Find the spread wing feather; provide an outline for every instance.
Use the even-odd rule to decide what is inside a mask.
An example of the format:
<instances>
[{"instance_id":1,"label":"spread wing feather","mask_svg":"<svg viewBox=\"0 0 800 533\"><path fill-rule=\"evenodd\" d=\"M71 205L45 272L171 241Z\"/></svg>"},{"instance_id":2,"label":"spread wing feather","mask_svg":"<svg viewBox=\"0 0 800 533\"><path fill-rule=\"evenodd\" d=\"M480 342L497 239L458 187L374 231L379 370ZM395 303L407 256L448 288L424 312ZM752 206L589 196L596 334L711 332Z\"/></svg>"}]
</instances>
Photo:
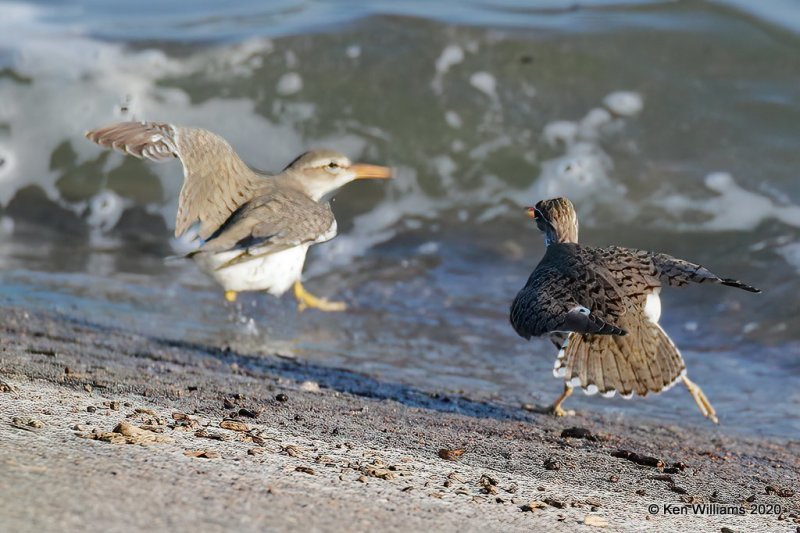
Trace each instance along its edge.
<instances>
[{"instance_id":1,"label":"spread wing feather","mask_svg":"<svg viewBox=\"0 0 800 533\"><path fill-rule=\"evenodd\" d=\"M271 186L270 180L258 175L242 161L227 141L212 132L203 129L179 127L168 123L148 122L124 122L90 131L85 135L88 139L104 147L113 149L136 157L159 161L177 158L182 162L184 170L184 182L181 190L174 234L179 237L196 222L200 222L199 236L205 240L211 235L243 204L252 198L260 190Z\"/></svg>"}]
</instances>

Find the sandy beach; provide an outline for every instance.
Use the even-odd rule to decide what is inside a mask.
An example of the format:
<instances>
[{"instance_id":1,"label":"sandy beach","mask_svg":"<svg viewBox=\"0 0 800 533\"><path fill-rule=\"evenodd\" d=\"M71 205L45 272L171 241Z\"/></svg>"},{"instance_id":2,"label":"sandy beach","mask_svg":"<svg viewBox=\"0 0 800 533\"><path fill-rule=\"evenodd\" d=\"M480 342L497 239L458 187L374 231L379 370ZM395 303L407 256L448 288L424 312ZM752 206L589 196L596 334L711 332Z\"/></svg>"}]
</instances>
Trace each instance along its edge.
<instances>
[{"instance_id":1,"label":"sandy beach","mask_svg":"<svg viewBox=\"0 0 800 533\"><path fill-rule=\"evenodd\" d=\"M588 412L559 420L512 405L483 403L380 381L343 369L279 357L238 353L226 347L196 345L98 326L62 315L6 309L1 312L2 348L0 355L0 513L3 531L127 531L137 527L155 531L315 531L426 530L449 531L523 530L704 531L800 531L800 442L727 437L716 431L659 425L657 420L625 425Z\"/></svg>"}]
</instances>

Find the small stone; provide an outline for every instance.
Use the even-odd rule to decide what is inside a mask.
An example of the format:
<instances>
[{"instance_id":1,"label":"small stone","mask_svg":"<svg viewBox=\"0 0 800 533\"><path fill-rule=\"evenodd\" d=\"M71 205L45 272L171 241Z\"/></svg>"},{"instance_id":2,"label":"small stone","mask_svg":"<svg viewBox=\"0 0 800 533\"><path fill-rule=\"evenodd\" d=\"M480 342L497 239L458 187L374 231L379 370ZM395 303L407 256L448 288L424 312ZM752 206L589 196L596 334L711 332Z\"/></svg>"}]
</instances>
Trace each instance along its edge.
<instances>
[{"instance_id":1,"label":"small stone","mask_svg":"<svg viewBox=\"0 0 800 533\"><path fill-rule=\"evenodd\" d=\"M91 393L93 389L91 384L86 383L83 387L86 392Z\"/></svg>"},{"instance_id":2,"label":"small stone","mask_svg":"<svg viewBox=\"0 0 800 533\"><path fill-rule=\"evenodd\" d=\"M312 468L303 466L297 466L294 471L305 473L311 475L315 475L315 471Z\"/></svg>"},{"instance_id":3,"label":"small stone","mask_svg":"<svg viewBox=\"0 0 800 533\"><path fill-rule=\"evenodd\" d=\"M597 441L598 439L589 429L578 427L572 427L563 430L561 434L561 438L572 438L583 439L593 441Z\"/></svg>"},{"instance_id":4,"label":"small stone","mask_svg":"<svg viewBox=\"0 0 800 533\"><path fill-rule=\"evenodd\" d=\"M204 428L201 428L195 432L194 436L201 438L206 438L214 440L222 441L226 441L231 439L230 435L210 431Z\"/></svg>"},{"instance_id":5,"label":"small stone","mask_svg":"<svg viewBox=\"0 0 800 533\"><path fill-rule=\"evenodd\" d=\"M548 505L561 509L566 508L568 504L564 502L556 499L550 498L546 498L542 501Z\"/></svg>"},{"instance_id":6,"label":"small stone","mask_svg":"<svg viewBox=\"0 0 800 533\"><path fill-rule=\"evenodd\" d=\"M248 431L248 427L245 423L235 420L230 419L226 419L219 423L220 428L227 429L233 431L237 431L244 432Z\"/></svg>"},{"instance_id":7,"label":"small stone","mask_svg":"<svg viewBox=\"0 0 800 533\"><path fill-rule=\"evenodd\" d=\"M95 413L97 410L96 406L90 405L88 407L87 405L86 411L90 413Z\"/></svg>"},{"instance_id":8,"label":"small stone","mask_svg":"<svg viewBox=\"0 0 800 533\"><path fill-rule=\"evenodd\" d=\"M591 497L584 500L586 504L591 506L594 507L599 507L603 506L599 499L592 497Z\"/></svg>"},{"instance_id":9,"label":"small stone","mask_svg":"<svg viewBox=\"0 0 800 533\"><path fill-rule=\"evenodd\" d=\"M727 527L722 527L721 529L721 533L735 533L734 530L731 529Z\"/></svg>"},{"instance_id":10,"label":"small stone","mask_svg":"<svg viewBox=\"0 0 800 533\"><path fill-rule=\"evenodd\" d=\"M236 407L235 404L228 399L224 397L223 401L223 405L225 409L233 409Z\"/></svg>"},{"instance_id":11,"label":"small stone","mask_svg":"<svg viewBox=\"0 0 800 533\"><path fill-rule=\"evenodd\" d=\"M644 496L646 495L646 491L643 489L638 489L637 491L636 489L636 494L640 496Z\"/></svg>"},{"instance_id":12,"label":"small stone","mask_svg":"<svg viewBox=\"0 0 800 533\"><path fill-rule=\"evenodd\" d=\"M641 455L627 450L620 449L613 452L611 452L611 456L628 460L640 465L660 468L664 468L664 463L659 459L653 457Z\"/></svg>"},{"instance_id":13,"label":"small stone","mask_svg":"<svg viewBox=\"0 0 800 533\"><path fill-rule=\"evenodd\" d=\"M549 470L554 471L560 470L561 466L554 458L550 457L551 458L547 458L544 462L544 465L545 469Z\"/></svg>"},{"instance_id":14,"label":"small stone","mask_svg":"<svg viewBox=\"0 0 800 533\"><path fill-rule=\"evenodd\" d=\"M310 392L319 392L320 388L318 383L311 381L303 381L299 387L301 391Z\"/></svg>"},{"instance_id":15,"label":"small stone","mask_svg":"<svg viewBox=\"0 0 800 533\"><path fill-rule=\"evenodd\" d=\"M239 415L251 418L256 418L260 415L258 413L252 410L245 408L241 408L238 412Z\"/></svg>"},{"instance_id":16,"label":"small stone","mask_svg":"<svg viewBox=\"0 0 800 533\"><path fill-rule=\"evenodd\" d=\"M118 411L120 410L120 402L118 401L112 401L109 403L109 407L111 410Z\"/></svg>"},{"instance_id":17,"label":"small stone","mask_svg":"<svg viewBox=\"0 0 800 533\"><path fill-rule=\"evenodd\" d=\"M298 446L289 444L283 447L283 451L288 455L294 457L301 457L302 455L302 451Z\"/></svg>"},{"instance_id":18,"label":"small stone","mask_svg":"<svg viewBox=\"0 0 800 533\"><path fill-rule=\"evenodd\" d=\"M745 499L747 502L751 503L755 501L756 499L756 495L754 494Z\"/></svg>"},{"instance_id":19,"label":"small stone","mask_svg":"<svg viewBox=\"0 0 800 533\"><path fill-rule=\"evenodd\" d=\"M184 453L185 456L198 458L215 459L220 457L220 454L218 452L211 450L186 450Z\"/></svg>"},{"instance_id":20,"label":"small stone","mask_svg":"<svg viewBox=\"0 0 800 533\"><path fill-rule=\"evenodd\" d=\"M252 456L259 455L267 451L263 448L250 448L247 450L247 454Z\"/></svg>"},{"instance_id":21,"label":"small stone","mask_svg":"<svg viewBox=\"0 0 800 533\"><path fill-rule=\"evenodd\" d=\"M14 417L11 424L18 428L22 429L26 429L30 428L37 429L44 427L44 423L39 420L25 417Z\"/></svg>"},{"instance_id":22,"label":"small stone","mask_svg":"<svg viewBox=\"0 0 800 533\"><path fill-rule=\"evenodd\" d=\"M615 474L612 474L608 479L609 482L616 483L619 481L619 476Z\"/></svg>"},{"instance_id":23,"label":"small stone","mask_svg":"<svg viewBox=\"0 0 800 533\"><path fill-rule=\"evenodd\" d=\"M387 469L381 468L376 465L367 465L361 468L362 473L369 476L385 480L390 480L395 478L396 474L392 471Z\"/></svg>"},{"instance_id":24,"label":"small stone","mask_svg":"<svg viewBox=\"0 0 800 533\"><path fill-rule=\"evenodd\" d=\"M460 457L465 453L465 449L440 449L438 453L439 457L446 460L451 461L457 461L459 457Z\"/></svg>"},{"instance_id":25,"label":"small stone","mask_svg":"<svg viewBox=\"0 0 800 533\"><path fill-rule=\"evenodd\" d=\"M534 500L519 507L524 512L533 512L539 509L545 508L548 505L542 501Z\"/></svg>"},{"instance_id":26,"label":"small stone","mask_svg":"<svg viewBox=\"0 0 800 533\"><path fill-rule=\"evenodd\" d=\"M281 393L277 395L276 395L275 399L280 402L287 402L289 398L288 397L286 394L282 393Z\"/></svg>"},{"instance_id":27,"label":"small stone","mask_svg":"<svg viewBox=\"0 0 800 533\"><path fill-rule=\"evenodd\" d=\"M498 486L498 481L495 479L485 474L483 474L479 480L478 484L482 487L485 493L495 495L498 491L497 484Z\"/></svg>"},{"instance_id":28,"label":"small stone","mask_svg":"<svg viewBox=\"0 0 800 533\"><path fill-rule=\"evenodd\" d=\"M584 519L584 524L590 526L602 528L608 527L608 522L605 518L595 515L587 515Z\"/></svg>"}]
</instances>

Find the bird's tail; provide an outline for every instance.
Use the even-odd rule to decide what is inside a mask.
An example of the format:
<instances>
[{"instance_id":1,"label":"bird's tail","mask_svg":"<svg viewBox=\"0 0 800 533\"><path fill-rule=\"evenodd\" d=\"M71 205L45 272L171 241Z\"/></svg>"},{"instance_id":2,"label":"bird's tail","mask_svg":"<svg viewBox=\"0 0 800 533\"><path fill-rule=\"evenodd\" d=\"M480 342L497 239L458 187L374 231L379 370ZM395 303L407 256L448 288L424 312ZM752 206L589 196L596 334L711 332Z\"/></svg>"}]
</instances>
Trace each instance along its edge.
<instances>
[{"instance_id":1,"label":"bird's tail","mask_svg":"<svg viewBox=\"0 0 800 533\"><path fill-rule=\"evenodd\" d=\"M650 392L658 393L671 387L685 374L685 364L676 346L659 325L651 321L642 313L635 316L626 316L625 327L630 332L627 336L585 335L571 333L560 351L554 367L554 376L563 378L573 386L579 386L588 394L600 393L609 398L617 392L628 399L635 393L643 397Z\"/></svg>"}]
</instances>

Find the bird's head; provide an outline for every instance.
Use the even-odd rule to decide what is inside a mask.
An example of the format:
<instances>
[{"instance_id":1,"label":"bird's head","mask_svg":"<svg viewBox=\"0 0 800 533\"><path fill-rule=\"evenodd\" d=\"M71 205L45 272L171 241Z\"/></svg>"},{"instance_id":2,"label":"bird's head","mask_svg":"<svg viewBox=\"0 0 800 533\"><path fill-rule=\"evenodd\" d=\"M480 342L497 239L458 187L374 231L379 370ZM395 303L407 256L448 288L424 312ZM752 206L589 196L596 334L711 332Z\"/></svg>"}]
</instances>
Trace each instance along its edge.
<instances>
[{"instance_id":1,"label":"bird's head","mask_svg":"<svg viewBox=\"0 0 800 533\"><path fill-rule=\"evenodd\" d=\"M549 245L553 243L578 243L578 218L572 203L566 198L560 197L552 199L539 201L534 207L527 207L526 211L529 217L535 220L537 226L545 235L545 244Z\"/></svg>"},{"instance_id":2,"label":"bird's head","mask_svg":"<svg viewBox=\"0 0 800 533\"><path fill-rule=\"evenodd\" d=\"M294 177L312 199L318 200L335 191L344 185L354 180L374 178L379 179L386 179L391 177L392 173L390 168L381 166L358 163L354 164L343 154L329 150L313 150L300 155L285 168L284 172Z\"/></svg>"}]
</instances>

